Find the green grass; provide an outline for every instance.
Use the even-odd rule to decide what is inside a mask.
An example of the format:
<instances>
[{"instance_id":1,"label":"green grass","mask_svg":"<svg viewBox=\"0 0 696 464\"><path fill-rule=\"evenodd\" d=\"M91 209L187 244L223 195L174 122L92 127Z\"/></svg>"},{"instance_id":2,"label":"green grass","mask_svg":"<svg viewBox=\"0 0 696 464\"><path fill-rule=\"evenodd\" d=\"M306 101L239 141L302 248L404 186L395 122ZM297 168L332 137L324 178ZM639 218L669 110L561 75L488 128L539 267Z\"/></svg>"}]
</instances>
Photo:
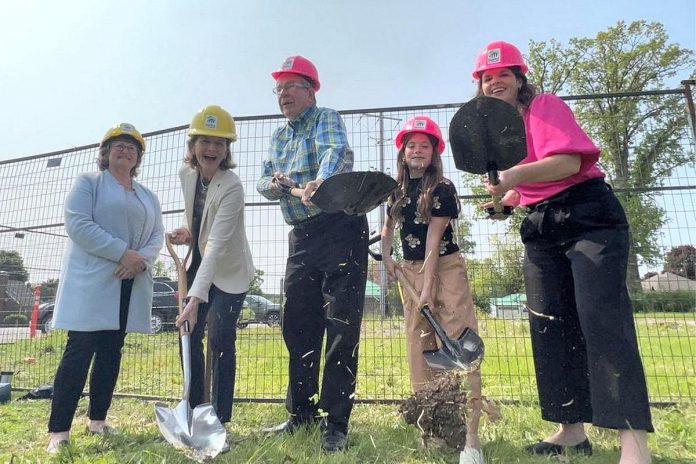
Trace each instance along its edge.
<instances>
[{"instance_id":1,"label":"green grass","mask_svg":"<svg viewBox=\"0 0 696 464\"><path fill-rule=\"evenodd\" d=\"M657 314L640 314L636 321L651 400L655 402L673 402L696 401L696 319L693 314ZM536 401L536 389L529 337L529 326L527 320L501 320L482 317L479 322L481 335L486 343L486 359L483 365L484 393L491 398ZM399 399L410 393L402 320L398 318L383 319L368 319L364 322L359 352L357 399ZM156 335L131 334L127 338L117 392L139 395L177 397L181 394L181 376L178 358L177 335L174 331ZM258 325L238 330L237 352L238 366L236 396L240 398L283 398L287 381L287 354L279 328ZM0 369L16 371L13 386L29 388L51 382L61 355L65 338L64 332L55 332L47 336L0 346ZM32 365L24 360L28 355L36 359Z\"/></svg>"},{"instance_id":2,"label":"green grass","mask_svg":"<svg viewBox=\"0 0 696 464\"><path fill-rule=\"evenodd\" d=\"M235 406L230 430L231 451L216 458L214 462L225 463L452 463L458 462L458 452L447 449L425 449L420 446L419 431L403 422L396 412L397 407L392 405L357 405L351 420L350 447L346 452L327 455L319 450L319 434L317 430L303 430L291 436L265 436L258 432L260 428L285 418L285 411L281 405L240 403ZM8 403L0 407L0 462L27 463L185 463L193 462L162 439L155 422L153 403L132 398L116 398L111 408L108 419L123 433L114 437L104 438L88 435L84 431L87 400L82 399L73 426L72 443L56 457L51 457L44 452L48 439L46 427L50 404L47 400ZM592 457L569 456L558 459L546 459L526 455L522 449L525 444L537 441L553 430L553 425L540 420L538 409L533 405L501 406L502 418L496 423L483 422L480 430L486 463L506 464L513 463L529 464L542 462L590 464L617 463L619 454L617 432L589 427L588 432L596 452ZM653 408L656 433L649 436L654 464L683 464L696 462L696 403L666 408Z\"/></svg>"}]
</instances>

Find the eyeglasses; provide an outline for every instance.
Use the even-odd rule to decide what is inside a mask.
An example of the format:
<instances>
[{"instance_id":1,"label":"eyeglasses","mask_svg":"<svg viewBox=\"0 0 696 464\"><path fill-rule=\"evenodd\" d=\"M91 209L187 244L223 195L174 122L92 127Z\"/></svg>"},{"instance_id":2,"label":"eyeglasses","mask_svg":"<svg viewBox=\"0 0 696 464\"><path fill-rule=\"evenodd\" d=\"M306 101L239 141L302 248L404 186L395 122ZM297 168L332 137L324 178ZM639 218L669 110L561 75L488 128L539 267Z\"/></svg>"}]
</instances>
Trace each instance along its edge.
<instances>
[{"instance_id":1,"label":"eyeglasses","mask_svg":"<svg viewBox=\"0 0 696 464\"><path fill-rule=\"evenodd\" d=\"M129 152L130 153L135 153L137 152L137 148L135 145L129 144L120 143L116 143L111 146L116 152L121 153L125 151Z\"/></svg>"},{"instance_id":2,"label":"eyeglasses","mask_svg":"<svg viewBox=\"0 0 696 464\"><path fill-rule=\"evenodd\" d=\"M284 91L288 92L295 88L308 89L310 88L310 86L304 85L297 83L293 82L289 82L291 83L288 83L283 86L278 86L274 87L272 91L273 91L274 94L279 95Z\"/></svg>"}]
</instances>

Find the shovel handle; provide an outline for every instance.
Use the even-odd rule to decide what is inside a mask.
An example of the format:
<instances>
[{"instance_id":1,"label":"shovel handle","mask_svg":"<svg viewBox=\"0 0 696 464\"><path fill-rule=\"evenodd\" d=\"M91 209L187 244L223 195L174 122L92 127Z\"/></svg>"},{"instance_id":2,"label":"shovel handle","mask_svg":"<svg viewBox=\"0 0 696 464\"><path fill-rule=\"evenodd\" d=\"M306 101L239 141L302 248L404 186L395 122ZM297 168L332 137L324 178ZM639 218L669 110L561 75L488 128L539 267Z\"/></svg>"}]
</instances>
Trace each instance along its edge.
<instances>
[{"instance_id":1,"label":"shovel handle","mask_svg":"<svg viewBox=\"0 0 696 464\"><path fill-rule=\"evenodd\" d=\"M456 350L442 327L434 317L428 305L426 303L420 310L421 313L432 327L443 344L444 347L451 353L456 353ZM405 276L399 264L395 265L395 272L400 285L404 288L409 295L414 301L418 302L420 298L414 288Z\"/></svg>"},{"instance_id":2,"label":"shovel handle","mask_svg":"<svg viewBox=\"0 0 696 464\"><path fill-rule=\"evenodd\" d=\"M171 233L165 233L165 241L167 249L174 262L177 273L178 306L178 314L182 313L185 306L185 300L187 296L188 289L186 269L186 265L191 255L192 249L190 246L185 257L182 261L178 256L171 241ZM181 336L189 332L188 327L185 332L182 325L182 330L180 330Z\"/></svg>"},{"instance_id":3,"label":"shovel handle","mask_svg":"<svg viewBox=\"0 0 696 464\"><path fill-rule=\"evenodd\" d=\"M511 210L509 207L505 207L502 202L502 196L496 195L492 195L493 207L492 213L489 210L489 218L496 220L504 220L508 218L511 214ZM490 169L487 174L489 180L492 185L497 185L500 183L497 169Z\"/></svg>"},{"instance_id":4,"label":"shovel handle","mask_svg":"<svg viewBox=\"0 0 696 464\"><path fill-rule=\"evenodd\" d=\"M428 305L424 305L421 309L420 312L429 323L432 327L443 344L443 346L448 352L452 354L456 354L457 350L438 321L433 316Z\"/></svg>"}]
</instances>

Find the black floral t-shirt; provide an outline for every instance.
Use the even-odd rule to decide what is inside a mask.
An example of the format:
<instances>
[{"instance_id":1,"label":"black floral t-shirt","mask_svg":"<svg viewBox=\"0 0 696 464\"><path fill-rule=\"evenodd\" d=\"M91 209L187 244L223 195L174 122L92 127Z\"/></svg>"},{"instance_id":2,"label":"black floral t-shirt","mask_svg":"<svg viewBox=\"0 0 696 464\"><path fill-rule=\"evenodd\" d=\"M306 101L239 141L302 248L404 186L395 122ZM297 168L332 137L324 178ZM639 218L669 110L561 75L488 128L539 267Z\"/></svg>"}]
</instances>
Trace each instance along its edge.
<instances>
[{"instance_id":1,"label":"black floral t-shirt","mask_svg":"<svg viewBox=\"0 0 696 464\"><path fill-rule=\"evenodd\" d=\"M417 211L417 201L421 191L421 178L410 179L407 191L407 198L402 204L402 217L400 227L400 235L404 259L409 260L424 260L428 225ZM443 179L433 190L433 204L431 212L432 217L442 217L457 218L458 214L456 189L449 179ZM445 256L459 251L458 245L454 242L452 224L448 223L439 246L439 256ZM387 208L387 213L391 218L391 205Z\"/></svg>"}]
</instances>

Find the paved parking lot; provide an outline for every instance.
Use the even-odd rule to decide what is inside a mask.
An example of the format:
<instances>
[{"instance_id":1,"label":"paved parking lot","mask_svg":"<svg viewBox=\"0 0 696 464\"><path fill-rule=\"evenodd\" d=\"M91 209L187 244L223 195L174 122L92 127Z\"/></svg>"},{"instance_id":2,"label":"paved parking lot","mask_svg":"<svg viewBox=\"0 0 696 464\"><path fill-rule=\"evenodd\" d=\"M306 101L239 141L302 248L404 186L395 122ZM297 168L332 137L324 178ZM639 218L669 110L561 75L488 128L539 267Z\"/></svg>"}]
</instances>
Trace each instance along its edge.
<instances>
[{"instance_id":1,"label":"paved parking lot","mask_svg":"<svg viewBox=\"0 0 696 464\"><path fill-rule=\"evenodd\" d=\"M21 340L30 338L30 329L27 327L0 327L0 344L7 344L15 342ZM42 335L41 331L37 330L36 337L40 337Z\"/></svg>"}]
</instances>

